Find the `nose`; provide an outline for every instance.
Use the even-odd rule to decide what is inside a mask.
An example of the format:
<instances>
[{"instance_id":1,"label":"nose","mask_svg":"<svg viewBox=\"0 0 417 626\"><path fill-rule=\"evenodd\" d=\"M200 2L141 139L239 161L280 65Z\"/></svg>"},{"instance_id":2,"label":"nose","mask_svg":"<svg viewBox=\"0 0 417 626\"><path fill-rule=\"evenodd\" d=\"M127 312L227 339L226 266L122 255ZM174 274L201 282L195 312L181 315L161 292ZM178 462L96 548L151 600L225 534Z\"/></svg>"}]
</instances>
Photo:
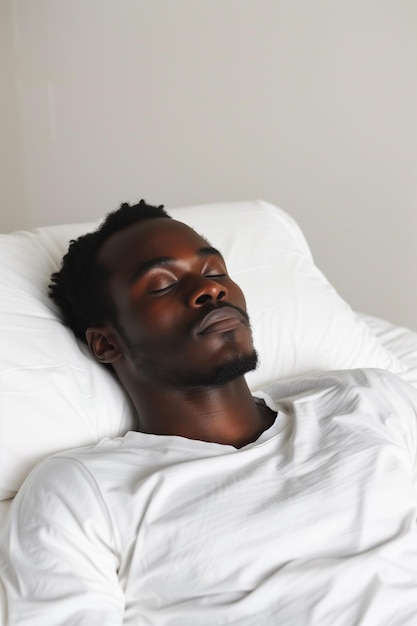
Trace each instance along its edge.
<instances>
[{"instance_id":1,"label":"nose","mask_svg":"<svg viewBox=\"0 0 417 626\"><path fill-rule=\"evenodd\" d=\"M227 288L217 281L209 277L200 276L191 289L189 297L189 303L195 307L199 307L210 301L216 301L226 299L228 294Z\"/></svg>"}]
</instances>

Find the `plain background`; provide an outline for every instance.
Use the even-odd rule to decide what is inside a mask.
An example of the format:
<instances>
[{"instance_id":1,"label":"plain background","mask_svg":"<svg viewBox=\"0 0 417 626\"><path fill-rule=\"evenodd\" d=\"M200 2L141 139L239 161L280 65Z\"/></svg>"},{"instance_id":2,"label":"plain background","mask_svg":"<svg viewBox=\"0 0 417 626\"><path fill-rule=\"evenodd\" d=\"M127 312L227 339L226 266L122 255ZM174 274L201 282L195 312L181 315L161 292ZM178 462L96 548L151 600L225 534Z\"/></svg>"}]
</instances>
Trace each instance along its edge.
<instances>
[{"instance_id":1,"label":"plain background","mask_svg":"<svg viewBox=\"0 0 417 626\"><path fill-rule=\"evenodd\" d=\"M282 207L296 219L306 234L316 261L341 294L355 308L417 329L417 2L413 0L0 0L0 231L96 219L125 201L145 200L170 207L215 201L264 199Z\"/></svg>"}]
</instances>

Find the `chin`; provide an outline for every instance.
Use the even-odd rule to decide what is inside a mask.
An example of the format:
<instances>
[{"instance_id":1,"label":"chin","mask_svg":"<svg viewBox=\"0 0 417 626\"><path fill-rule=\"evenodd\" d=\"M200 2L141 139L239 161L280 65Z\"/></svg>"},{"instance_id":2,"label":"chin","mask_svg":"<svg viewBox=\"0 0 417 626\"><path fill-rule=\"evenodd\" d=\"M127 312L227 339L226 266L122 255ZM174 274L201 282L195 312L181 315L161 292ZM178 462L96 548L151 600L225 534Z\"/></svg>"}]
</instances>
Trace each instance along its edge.
<instances>
[{"instance_id":1,"label":"chin","mask_svg":"<svg viewBox=\"0 0 417 626\"><path fill-rule=\"evenodd\" d=\"M258 354L254 349L252 353L245 355L239 355L220 365L215 368L210 372L203 374L196 373L191 376L190 375L189 384L193 386L222 386L242 376L248 372L256 369L258 362Z\"/></svg>"}]
</instances>

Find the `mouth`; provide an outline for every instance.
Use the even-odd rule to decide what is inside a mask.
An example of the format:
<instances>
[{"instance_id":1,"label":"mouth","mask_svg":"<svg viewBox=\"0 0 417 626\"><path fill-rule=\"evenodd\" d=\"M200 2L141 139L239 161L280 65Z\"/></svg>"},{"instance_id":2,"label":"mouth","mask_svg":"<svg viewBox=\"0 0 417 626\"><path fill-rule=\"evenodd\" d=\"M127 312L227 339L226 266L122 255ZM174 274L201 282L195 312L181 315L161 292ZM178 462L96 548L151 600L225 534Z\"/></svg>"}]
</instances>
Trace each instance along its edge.
<instances>
[{"instance_id":1,"label":"mouth","mask_svg":"<svg viewBox=\"0 0 417 626\"><path fill-rule=\"evenodd\" d=\"M246 317L237 309L231 306L223 306L223 307L212 310L206 314L200 322L195 326L195 335L204 335L214 333L219 333L233 330L242 325L247 324Z\"/></svg>"}]
</instances>

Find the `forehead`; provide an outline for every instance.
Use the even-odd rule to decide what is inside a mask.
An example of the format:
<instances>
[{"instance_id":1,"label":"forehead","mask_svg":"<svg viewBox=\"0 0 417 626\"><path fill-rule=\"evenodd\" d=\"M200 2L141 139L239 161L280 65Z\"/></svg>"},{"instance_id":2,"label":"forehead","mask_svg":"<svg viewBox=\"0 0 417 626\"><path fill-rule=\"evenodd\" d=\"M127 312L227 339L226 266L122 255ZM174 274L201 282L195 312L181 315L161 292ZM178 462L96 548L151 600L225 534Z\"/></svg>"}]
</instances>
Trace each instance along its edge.
<instances>
[{"instance_id":1,"label":"forehead","mask_svg":"<svg viewBox=\"0 0 417 626\"><path fill-rule=\"evenodd\" d=\"M121 271L128 270L139 262L144 263L163 256L170 256L176 259L184 258L208 245L206 240L184 223L168 218L159 217L142 220L110 236L101 247L98 254L98 261L108 269L111 273Z\"/></svg>"}]
</instances>

